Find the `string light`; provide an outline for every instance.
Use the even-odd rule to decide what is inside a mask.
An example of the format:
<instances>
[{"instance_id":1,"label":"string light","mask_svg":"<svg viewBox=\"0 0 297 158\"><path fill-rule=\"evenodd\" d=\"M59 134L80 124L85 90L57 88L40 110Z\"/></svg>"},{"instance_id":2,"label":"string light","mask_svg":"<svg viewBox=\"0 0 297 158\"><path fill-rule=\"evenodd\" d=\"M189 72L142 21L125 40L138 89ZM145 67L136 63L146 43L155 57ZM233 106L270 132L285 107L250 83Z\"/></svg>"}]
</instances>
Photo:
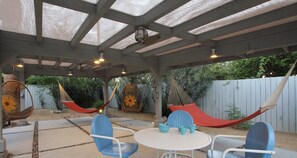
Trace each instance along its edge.
<instances>
[{"instance_id":1,"label":"string light","mask_svg":"<svg viewBox=\"0 0 297 158\"><path fill-rule=\"evenodd\" d=\"M124 67L123 66L122 73L123 74L127 74L126 68Z\"/></svg>"},{"instance_id":2,"label":"string light","mask_svg":"<svg viewBox=\"0 0 297 158\"><path fill-rule=\"evenodd\" d=\"M99 62L104 62L105 60L103 56L105 54L101 53L100 54Z\"/></svg>"},{"instance_id":3,"label":"string light","mask_svg":"<svg viewBox=\"0 0 297 158\"><path fill-rule=\"evenodd\" d=\"M72 71L69 71L68 74L68 76L73 76Z\"/></svg>"},{"instance_id":4,"label":"string light","mask_svg":"<svg viewBox=\"0 0 297 158\"><path fill-rule=\"evenodd\" d=\"M16 66L20 68L23 68L24 67L23 62L20 58L19 61L19 62Z\"/></svg>"},{"instance_id":5,"label":"string light","mask_svg":"<svg viewBox=\"0 0 297 158\"><path fill-rule=\"evenodd\" d=\"M216 51L213 47L212 52L212 53L210 57L210 58L215 59L213 58L218 58L219 57L216 53Z\"/></svg>"},{"instance_id":6,"label":"string light","mask_svg":"<svg viewBox=\"0 0 297 158\"><path fill-rule=\"evenodd\" d=\"M94 64L99 65L97 64L101 64L100 63L99 59L95 59L97 60L94 60Z\"/></svg>"}]
</instances>

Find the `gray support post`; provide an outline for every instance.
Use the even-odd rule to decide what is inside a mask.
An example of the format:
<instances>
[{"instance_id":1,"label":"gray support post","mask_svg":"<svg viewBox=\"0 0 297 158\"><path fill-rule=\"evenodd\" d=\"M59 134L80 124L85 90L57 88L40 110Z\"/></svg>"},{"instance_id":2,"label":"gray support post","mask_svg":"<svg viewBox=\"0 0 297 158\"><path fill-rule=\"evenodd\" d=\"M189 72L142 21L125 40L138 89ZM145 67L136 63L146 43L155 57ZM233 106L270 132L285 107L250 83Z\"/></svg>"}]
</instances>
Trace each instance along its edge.
<instances>
[{"instance_id":1,"label":"gray support post","mask_svg":"<svg viewBox=\"0 0 297 158\"><path fill-rule=\"evenodd\" d=\"M25 91L22 92L21 90L20 94L21 98L20 96L20 111L24 110L26 108L25 105ZM18 80L24 84L25 84L25 68L21 69L23 70L18 71L17 78ZM27 125L29 124L27 120L28 119L21 119L18 121L18 125L21 126Z\"/></svg>"},{"instance_id":2,"label":"gray support post","mask_svg":"<svg viewBox=\"0 0 297 158\"><path fill-rule=\"evenodd\" d=\"M160 123L162 122L162 81L164 81L160 77L155 75L154 82L155 86L154 84L154 90L153 94L154 92L155 102L155 116L154 125L156 126Z\"/></svg>"},{"instance_id":3,"label":"gray support post","mask_svg":"<svg viewBox=\"0 0 297 158\"><path fill-rule=\"evenodd\" d=\"M109 77L105 77L104 80L104 88L103 92L104 96L104 102L105 104L108 100L109 98L108 88L108 84L110 80L110 78ZM107 117L109 115L108 111L109 105L107 105L104 110L104 113Z\"/></svg>"},{"instance_id":4,"label":"gray support post","mask_svg":"<svg viewBox=\"0 0 297 158\"><path fill-rule=\"evenodd\" d=\"M8 151L6 149L6 141L4 137L3 139L3 117L2 108L2 104L1 102L0 111L0 157L3 158L7 158L8 156ZM0 64L0 82L2 86L2 68L2 67ZM0 99L2 103L2 87L0 89Z\"/></svg>"},{"instance_id":5,"label":"gray support post","mask_svg":"<svg viewBox=\"0 0 297 158\"><path fill-rule=\"evenodd\" d=\"M24 69L24 67L22 70L18 71L17 78L21 83L25 84ZM25 98L21 97L19 98L21 98L20 101L20 111L24 110L25 108ZM25 92L21 92L20 94L21 96L24 95L26 94L22 94Z\"/></svg>"},{"instance_id":6,"label":"gray support post","mask_svg":"<svg viewBox=\"0 0 297 158\"><path fill-rule=\"evenodd\" d=\"M154 125L157 126L158 126L159 123L162 122L162 86L163 80L162 78L166 71L168 67L169 66L160 63L159 58L155 57L149 57L144 60L152 73L154 77L154 85L153 83L154 89L155 105L155 116Z\"/></svg>"}]
</instances>

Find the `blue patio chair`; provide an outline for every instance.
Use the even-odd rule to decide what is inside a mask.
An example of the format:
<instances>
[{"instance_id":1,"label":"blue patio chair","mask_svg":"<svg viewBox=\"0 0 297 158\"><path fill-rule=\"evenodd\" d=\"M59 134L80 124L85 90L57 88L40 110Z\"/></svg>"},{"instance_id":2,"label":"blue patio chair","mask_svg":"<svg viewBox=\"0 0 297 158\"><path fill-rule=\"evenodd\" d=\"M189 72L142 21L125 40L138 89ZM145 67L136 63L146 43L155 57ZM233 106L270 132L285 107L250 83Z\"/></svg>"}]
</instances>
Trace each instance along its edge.
<instances>
[{"instance_id":1,"label":"blue patio chair","mask_svg":"<svg viewBox=\"0 0 297 158\"><path fill-rule=\"evenodd\" d=\"M212 143L211 148L207 153L207 158L270 158L271 154L275 154L274 148L275 140L275 136L274 131L271 125L267 123L261 122L257 122L259 123L256 123L250 128L246 137L244 136L223 135L219 135L215 136ZM244 147L246 148L242 149L234 148L230 148L224 151L225 152L214 150L214 144L215 140L220 137L239 138L246 138L246 141ZM236 152L245 152L244 156L240 155Z\"/></svg>"},{"instance_id":2,"label":"blue patio chair","mask_svg":"<svg viewBox=\"0 0 297 158\"><path fill-rule=\"evenodd\" d=\"M180 126L184 126L182 127L189 128L192 124L193 126L194 122L192 116L187 112L182 110L178 110L173 112L169 115L169 116L167 120L167 125L170 125L168 126L178 128ZM189 155L181 153L175 153L175 154L184 156L191 157L193 158L194 156L193 149L192 151L192 155Z\"/></svg>"},{"instance_id":3,"label":"blue patio chair","mask_svg":"<svg viewBox=\"0 0 297 158\"><path fill-rule=\"evenodd\" d=\"M93 138L98 150L104 155L107 156L114 157L127 158L135 153L138 149L138 145L135 143L125 143L121 142L113 136L113 129L126 130L132 132L134 135L134 131L126 128L112 127L112 124L108 117L102 114L95 116L92 122L91 129L91 135ZM112 142L114 141L115 143Z\"/></svg>"},{"instance_id":4,"label":"blue patio chair","mask_svg":"<svg viewBox=\"0 0 297 158\"><path fill-rule=\"evenodd\" d=\"M167 120L167 124L171 127L175 127L178 128L180 126L184 126L185 128L189 128L190 126L194 124L194 122L192 116L187 112L182 110L179 110L172 112L169 116Z\"/></svg>"}]
</instances>

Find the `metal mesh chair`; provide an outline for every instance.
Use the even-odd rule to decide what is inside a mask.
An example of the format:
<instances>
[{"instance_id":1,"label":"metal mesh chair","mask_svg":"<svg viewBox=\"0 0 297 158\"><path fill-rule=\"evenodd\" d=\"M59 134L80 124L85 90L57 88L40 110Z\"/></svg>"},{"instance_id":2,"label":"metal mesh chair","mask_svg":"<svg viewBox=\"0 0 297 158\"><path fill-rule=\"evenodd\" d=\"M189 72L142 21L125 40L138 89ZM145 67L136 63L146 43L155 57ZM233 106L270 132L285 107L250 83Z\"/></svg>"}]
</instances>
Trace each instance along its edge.
<instances>
[{"instance_id":1,"label":"metal mesh chair","mask_svg":"<svg viewBox=\"0 0 297 158\"><path fill-rule=\"evenodd\" d=\"M135 153L138 149L138 145L134 143L125 143L121 142L113 136L113 129L126 130L132 132L134 135L134 131L126 128L112 127L112 124L108 117L104 116L106 115L101 114L94 117L91 127L91 135L93 138L99 152L106 156L114 157L127 158ZM112 142L114 141L115 143Z\"/></svg>"},{"instance_id":2,"label":"metal mesh chair","mask_svg":"<svg viewBox=\"0 0 297 158\"><path fill-rule=\"evenodd\" d=\"M219 135L215 136L212 143L211 148L207 153L207 158L270 158L271 154L275 153L274 149L275 139L274 131L271 125L267 123L262 122L258 122L253 125L248 132L247 137L243 136L225 135ZM215 140L220 137L239 138L246 138L245 148L243 149L231 148L227 149L224 151L220 151L214 150L214 144ZM243 155L239 155L238 152L243 152L245 153L244 157Z\"/></svg>"}]
</instances>

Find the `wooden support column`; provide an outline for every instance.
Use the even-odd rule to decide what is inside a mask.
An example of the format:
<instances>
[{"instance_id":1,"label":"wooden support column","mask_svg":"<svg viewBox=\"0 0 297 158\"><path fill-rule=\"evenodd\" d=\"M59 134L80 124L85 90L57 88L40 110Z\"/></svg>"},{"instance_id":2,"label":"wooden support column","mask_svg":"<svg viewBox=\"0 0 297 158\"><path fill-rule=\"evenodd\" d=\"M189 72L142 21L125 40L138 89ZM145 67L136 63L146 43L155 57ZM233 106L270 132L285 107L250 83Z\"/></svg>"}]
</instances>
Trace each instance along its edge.
<instances>
[{"instance_id":1,"label":"wooden support column","mask_svg":"<svg viewBox=\"0 0 297 158\"><path fill-rule=\"evenodd\" d=\"M18 71L17 72L16 77L21 83L25 84L25 68L22 69ZM20 108L19 110L21 111L26 109L25 104L25 91L21 91L20 94ZM18 125L21 126L27 125L29 124L27 120L28 119L21 119L18 121Z\"/></svg>"},{"instance_id":2,"label":"wooden support column","mask_svg":"<svg viewBox=\"0 0 297 158\"><path fill-rule=\"evenodd\" d=\"M109 97L108 88L108 84L110 80L110 77L106 77L108 76L104 77L104 87L103 91L104 99L104 103L106 103L108 101ZM103 113L107 116L109 115L108 110L109 106L108 104L105 108Z\"/></svg>"},{"instance_id":3,"label":"wooden support column","mask_svg":"<svg viewBox=\"0 0 297 158\"><path fill-rule=\"evenodd\" d=\"M167 69L167 66L159 63L159 59L156 57L149 57L151 58L146 58L145 61L146 62L154 77L153 84L153 92L155 100L155 116L154 125L157 126L158 126L159 123L162 122L162 92L163 80L163 76L165 73Z\"/></svg>"},{"instance_id":4,"label":"wooden support column","mask_svg":"<svg viewBox=\"0 0 297 158\"><path fill-rule=\"evenodd\" d=\"M7 158L8 156L8 151L6 149L6 141L4 137L3 139L3 123L2 108L2 104L0 107L0 157L3 158ZM2 78L2 67L0 64L0 80L1 86L3 81ZM0 89L0 99L2 103L2 86Z\"/></svg>"},{"instance_id":5,"label":"wooden support column","mask_svg":"<svg viewBox=\"0 0 297 158\"><path fill-rule=\"evenodd\" d=\"M159 76L154 75L154 92L153 92L155 100L155 116L154 125L157 126L161 121L162 123L162 81L163 81L161 77Z\"/></svg>"}]
</instances>

